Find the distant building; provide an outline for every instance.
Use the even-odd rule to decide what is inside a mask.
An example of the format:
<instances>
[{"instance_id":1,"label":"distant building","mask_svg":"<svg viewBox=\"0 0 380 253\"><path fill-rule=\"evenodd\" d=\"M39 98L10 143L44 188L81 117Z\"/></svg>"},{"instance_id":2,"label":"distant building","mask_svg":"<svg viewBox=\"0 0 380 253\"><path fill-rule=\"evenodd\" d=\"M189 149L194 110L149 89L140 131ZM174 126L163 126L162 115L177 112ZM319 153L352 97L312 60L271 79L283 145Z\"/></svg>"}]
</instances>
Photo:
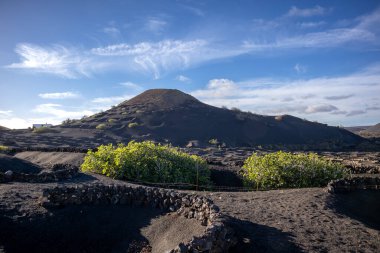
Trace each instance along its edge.
<instances>
[{"instance_id":1,"label":"distant building","mask_svg":"<svg viewBox=\"0 0 380 253\"><path fill-rule=\"evenodd\" d=\"M32 126L33 129L45 127L48 128L52 127L52 124L46 124L48 123L44 124L33 124L33 128Z\"/></svg>"}]
</instances>

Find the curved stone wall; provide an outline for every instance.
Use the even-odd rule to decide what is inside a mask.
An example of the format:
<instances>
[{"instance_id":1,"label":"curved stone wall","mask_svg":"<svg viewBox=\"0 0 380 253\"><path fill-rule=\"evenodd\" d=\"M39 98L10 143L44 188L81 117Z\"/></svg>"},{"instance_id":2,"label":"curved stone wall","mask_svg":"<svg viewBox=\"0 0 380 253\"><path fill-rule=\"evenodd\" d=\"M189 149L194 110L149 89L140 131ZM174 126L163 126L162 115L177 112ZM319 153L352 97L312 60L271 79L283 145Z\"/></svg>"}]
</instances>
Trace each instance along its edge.
<instances>
[{"instance_id":1,"label":"curved stone wall","mask_svg":"<svg viewBox=\"0 0 380 253\"><path fill-rule=\"evenodd\" d=\"M175 212L189 219L195 219L205 226L205 233L200 237L193 237L193 239L187 242L180 243L176 248L171 250L172 253L183 252L227 252L229 247L234 244L233 231L225 225L226 218L219 212L219 208L209 199L206 197L163 189L144 187L134 187L119 185L86 185L77 187L57 187L43 190L43 195L40 200L40 204L47 208L53 208L57 206L74 205L79 205L83 204L90 205L123 205L144 206L148 207L159 208L169 212Z\"/></svg>"},{"instance_id":2,"label":"curved stone wall","mask_svg":"<svg viewBox=\"0 0 380 253\"><path fill-rule=\"evenodd\" d=\"M343 193L352 191L357 190L364 190L368 189L375 190L380 190L380 178L376 177L352 177L354 178L344 179L334 180L329 183L327 187L328 192L331 193Z\"/></svg>"}]
</instances>

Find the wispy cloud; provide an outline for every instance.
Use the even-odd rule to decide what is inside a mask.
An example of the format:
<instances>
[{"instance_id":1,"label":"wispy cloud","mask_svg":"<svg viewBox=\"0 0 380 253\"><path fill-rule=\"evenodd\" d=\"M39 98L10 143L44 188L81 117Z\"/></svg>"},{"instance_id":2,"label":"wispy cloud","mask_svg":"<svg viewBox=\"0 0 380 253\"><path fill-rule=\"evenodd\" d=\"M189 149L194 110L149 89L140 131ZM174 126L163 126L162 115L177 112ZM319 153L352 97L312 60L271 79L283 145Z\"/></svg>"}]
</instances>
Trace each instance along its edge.
<instances>
[{"instance_id":1,"label":"wispy cloud","mask_svg":"<svg viewBox=\"0 0 380 253\"><path fill-rule=\"evenodd\" d=\"M300 74L303 73L305 73L307 69L306 66L301 65L301 64L298 63L293 67L296 72Z\"/></svg>"},{"instance_id":2,"label":"wispy cloud","mask_svg":"<svg viewBox=\"0 0 380 253\"><path fill-rule=\"evenodd\" d=\"M346 99L350 98L354 96L354 94L347 94L349 95L345 95L331 96L326 96L325 99L330 100L339 100Z\"/></svg>"},{"instance_id":3,"label":"wispy cloud","mask_svg":"<svg viewBox=\"0 0 380 253\"><path fill-rule=\"evenodd\" d=\"M122 71L152 75L156 80L169 72L179 71L215 60L234 57L244 54L257 54L276 50L284 50L303 48L327 48L338 47L355 43L366 43L366 45L379 45L379 40L380 8L371 13L360 17L349 27L322 30L318 32L298 33L282 37L259 40L255 39L242 41L236 39L230 43L222 43L217 40L203 39L176 40L144 41L133 44L129 43L112 44L84 50L57 45L46 47L24 43L18 44L15 50L20 58L20 62L9 64L8 68L27 70L35 72L48 73L68 78L90 77L100 72L113 71ZM277 29L279 22L273 21L255 20L253 26L257 29L267 29L263 36L271 34L270 29ZM160 30L164 23L161 19L150 18L148 21L152 29ZM293 16L297 13L313 13L322 12L320 8L315 7L308 11L304 9L292 9ZM305 26L312 26L318 24L306 23L301 23Z\"/></svg>"},{"instance_id":4,"label":"wispy cloud","mask_svg":"<svg viewBox=\"0 0 380 253\"><path fill-rule=\"evenodd\" d=\"M320 27L327 24L325 21L320 21L316 22L302 22L298 24L300 28L306 29Z\"/></svg>"},{"instance_id":5,"label":"wispy cloud","mask_svg":"<svg viewBox=\"0 0 380 253\"><path fill-rule=\"evenodd\" d=\"M339 109L335 106L330 104L321 104L319 105L313 105L309 106L305 109L305 113L311 113L328 112L336 111Z\"/></svg>"},{"instance_id":6,"label":"wispy cloud","mask_svg":"<svg viewBox=\"0 0 380 253\"><path fill-rule=\"evenodd\" d=\"M165 40L155 43L144 42L132 45L123 43L100 48L96 48L92 49L92 53L96 55L105 56L109 57L114 56L123 57L123 62L127 61L135 66L135 70L139 69L147 73L151 73L154 77L156 79L160 78L162 74L174 69L178 70L187 68L190 66L215 59L224 58L238 55L247 51L244 49L232 49L228 48L225 50L219 49L208 42L204 40L191 40L187 41L177 40Z\"/></svg>"},{"instance_id":7,"label":"wispy cloud","mask_svg":"<svg viewBox=\"0 0 380 253\"><path fill-rule=\"evenodd\" d=\"M79 118L85 115L90 115L94 114L94 112L89 110L78 110L80 111L65 110L63 106L59 104L49 103L45 104L41 104L36 106L32 111L36 113L44 114L53 116L54 117L59 119L74 118Z\"/></svg>"},{"instance_id":8,"label":"wispy cloud","mask_svg":"<svg viewBox=\"0 0 380 253\"><path fill-rule=\"evenodd\" d=\"M339 28L329 29L317 32L299 33L297 34L275 39L264 43L257 41L246 40L242 45L250 49L254 52L264 51L274 49L284 49L282 50L301 48L328 48L340 46L350 43L379 43L379 32L377 28L380 24L380 8L369 14L358 17L356 23L349 26ZM273 20L271 21L262 21L262 25L265 29L272 30L277 28L277 26L281 26L284 21ZM301 25L306 26L323 25L323 20L322 23L301 23ZM261 24L257 24L259 28ZM268 30L267 33L271 34Z\"/></svg>"},{"instance_id":9,"label":"wispy cloud","mask_svg":"<svg viewBox=\"0 0 380 253\"><path fill-rule=\"evenodd\" d=\"M38 95L40 97L44 99L69 99L78 98L81 96L77 93L71 92L59 92L55 93L42 93Z\"/></svg>"},{"instance_id":10,"label":"wispy cloud","mask_svg":"<svg viewBox=\"0 0 380 253\"><path fill-rule=\"evenodd\" d=\"M106 34L112 37L117 38L121 35L121 33L119 29L113 26L109 26L111 27L104 27L102 31Z\"/></svg>"},{"instance_id":11,"label":"wispy cloud","mask_svg":"<svg viewBox=\"0 0 380 253\"><path fill-rule=\"evenodd\" d=\"M196 15L201 17L205 16L205 12L202 9L194 7L195 6L192 6L180 4L181 7L186 10Z\"/></svg>"},{"instance_id":12,"label":"wispy cloud","mask_svg":"<svg viewBox=\"0 0 380 253\"><path fill-rule=\"evenodd\" d=\"M191 81L191 79L190 78L183 75L178 75L176 78L176 80L182 82L186 83L190 83Z\"/></svg>"},{"instance_id":13,"label":"wispy cloud","mask_svg":"<svg viewBox=\"0 0 380 253\"><path fill-rule=\"evenodd\" d=\"M327 9L318 5L314 6L316 7L302 9L295 6L292 6L287 13L286 16L293 17L306 17L319 16L324 15L329 12L330 9Z\"/></svg>"},{"instance_id":14,"label":"wispy cloud","mask_svg":"<svg viewBox=\"0 0 380 253\"><path fill-rule=\"evenodd\" d=\"M60 45L55 45L51 47L47 47L45 48L38 46L26 43L18 44L15 50L17 54L19 54L21 62L12 64L7 66L8 68L29 70L38 72L47 73L53 74L68 78L75 78L79 76L89 76L85 66L89 62L83 57L79 57L77 53L72 50Z\"/></svg>"},{"instance_id":15,"label":"wispy cloud","mask_svg":"<svg viewBox=\"0 0 380 253\"><path fill-rule=\"evenodd\" d=\"M349 75L337 77L326 77L322 78L286 80L265 78L237 82L227 79L211 79L204 89L193 91L191 94L203 101L210 104L217 106L239 107L243 109L263 114L294 114L301 117L311 118L318 117L326 122L333 122L340 121L345 122L347 116L359 115L356 111L361 111L366 112L361 116L370 117L380 117L380 110L375 109L380 107L376 99L377 95L380 91L380 65L375 65ZM347 89L356 95L347 95ZM330 98L330 102L326 104L326 98ZM375 108L371 111L367 108ZM362 97L366 97L364 102Z\"/></svg>"},{"instance_id":16,"label":"wispy cloud","mask_svg":"<svg viewBox=\"0 0 380 253\"><path fill-rule=\"evenodd\" d=\"M6 116L10 116L12 114L12 110L0 110L0 117Z\"/></svg>"},{"instance_id":17,"label":"wispy cloud","mask_svg":"<svg viewBox=\"0 0 380 253\"><path fill-rule=\"evenodd\" d=\"M131 82L123 82L119 84L127 88L131 89L135 91L139 91L143 89L143 87L135 83Z\"/></svg>"},{"instance_id":18,"label":"wispy cloud","mask_svg":"<svg viewBox=\"0 0 380 253\"><path fill-rule=\"evenodd\" d=\"M161 34L164 30L168 24L164 19L157 17L149 17L146 22L145 27L145 29L149 31L157 34Z\"/></svg>"}]
</instances>

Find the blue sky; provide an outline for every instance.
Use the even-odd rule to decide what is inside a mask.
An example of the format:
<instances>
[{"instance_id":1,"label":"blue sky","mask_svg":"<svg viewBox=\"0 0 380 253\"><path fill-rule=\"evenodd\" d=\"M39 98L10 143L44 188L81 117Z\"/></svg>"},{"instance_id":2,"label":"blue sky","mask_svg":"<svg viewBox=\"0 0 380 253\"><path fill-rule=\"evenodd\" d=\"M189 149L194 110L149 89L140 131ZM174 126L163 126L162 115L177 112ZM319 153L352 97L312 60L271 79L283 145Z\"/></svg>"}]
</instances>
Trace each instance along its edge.
<instances>
[{"instance_id":1,"label":"blue sky","mask_svg":"<svg viewBox=\"0 0 380 253\"><path fill-rule=\"evenodd\" d=\"M1 0L0 5L0 100L0 125L12 128L25 128L34 123L58 123L67 118L78 118L98 112L151 88L176 88L191 94L202 101L217 106L238 107L244 110L267 115L290 114L313 121L346 126L380 123L380 1L272 1L194 1L188 0L166 1L34 1Z\"/></svg>"}]
</instances>

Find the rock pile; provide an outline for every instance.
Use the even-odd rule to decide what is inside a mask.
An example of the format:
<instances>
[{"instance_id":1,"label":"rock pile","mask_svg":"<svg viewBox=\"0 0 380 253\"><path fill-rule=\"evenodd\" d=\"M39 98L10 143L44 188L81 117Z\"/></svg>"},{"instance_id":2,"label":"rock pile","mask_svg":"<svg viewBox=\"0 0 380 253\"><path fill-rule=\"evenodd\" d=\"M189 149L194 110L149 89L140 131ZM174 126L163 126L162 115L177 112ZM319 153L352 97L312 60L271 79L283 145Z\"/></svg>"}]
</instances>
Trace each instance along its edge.
<instances>
[{"instance_id":1,"label":"rock pile","mask_svg":"<svg viewBox=\"0 0 380 253\"><path fill-rule=\"evenodd\" d=\"M219 209L211 200L206 197L163 189L144 187L134 187L119 185L84 185L76 187L58 187L45 189L39 203L46 208L69 205L79 205L83 204L90 205L122 205L141 206L157 208L170 212L177 212L178 214L190 219L195 219L205 226L205 234L199 237L194 237L188 242L180 243L176 248L169 251L173 253L194 252L227 252L228 248L234 244L233 231L225 225L226 219L219 211Z\"/></svg>"}]
</instances>

